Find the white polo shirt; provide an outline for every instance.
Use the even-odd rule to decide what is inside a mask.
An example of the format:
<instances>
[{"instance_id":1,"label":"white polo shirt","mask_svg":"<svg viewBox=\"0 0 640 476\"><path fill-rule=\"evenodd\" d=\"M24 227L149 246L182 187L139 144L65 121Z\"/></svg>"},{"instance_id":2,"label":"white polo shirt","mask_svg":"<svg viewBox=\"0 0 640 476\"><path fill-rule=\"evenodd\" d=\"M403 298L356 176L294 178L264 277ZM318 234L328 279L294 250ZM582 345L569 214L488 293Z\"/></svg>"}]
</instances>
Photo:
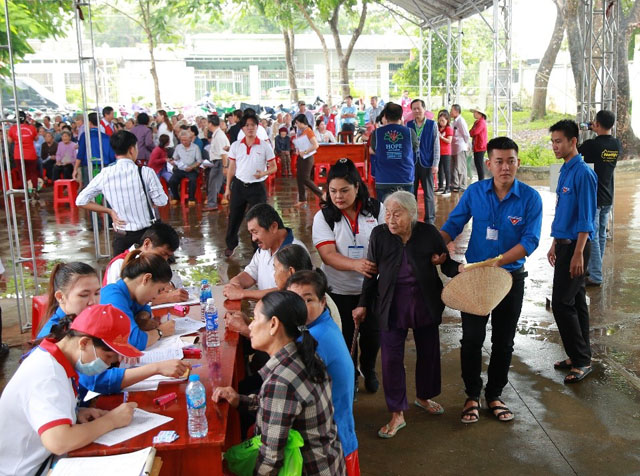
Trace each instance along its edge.
<instances>
[{"instance_id":1,"label":"white polo shirt","mask_svg":"<svg viewBox=\"0 0 640 476\"><path fill-rule=\"evenodd\" d=\"M355 250L362 253L362 257L367 258L370 235L373 229L380 224L385 223L384 218L385 210L382 204L377 218L370 215L365 215L358 213L357 220L352 222L344 213L340 222L336 222L332 231L321 210L317 212L314 218L312 233L312 239L314 246L318 249L325 245L334 244L338 252L345 256L349 257L349 247L363 247ZM327 276L328 283L334 293L344 295L361 295L364 276L356 271L340 271L324 263L321 267Z\"/></svg>"},{"instance_id":2,"label":"white polo shirt","mask_svg":"<svg viewBox=\"0 0 640 476\"><path fill-rule=\"evenodd\" d=\"M257 180L254 176L257 170L266 171L268 162L276 159L273 150L267 142L256 138L254 144L250 147L246 144L245 139L239 140L233 143L230 148L229 155L229 159L234 161L236 165L235 177L245 183L252 183L265 181L267 177L262 177Z\"/></svg>"},{"instance_id":3,"label":"white polo shirt","mask_svg":"<svg viewBox=\"0 0 640 476\"><path fill-rule=\"evenodd\" d=\"M260 124L257 126L257 130L256 134L257 138L261 140L266 142L269 141L269 136L267 132L264 127ZM240 129L237 136L237 141L241 141L245 136L244 130Z\"/></svg>"},{"instance_id":4,"label":"white polo shirt","mask_svg":"<svg viewBox=\"0 0 640 476\"><path fill-rule=\"evenodd\" d=\"M21 475L30 476L35 474L41 465L51 454L42 444L40 436L46 430L61 425L73 425L76 421L76 396L71 379L77 380L78 376L72 365L53 342L45 340L25 360L20 366L5 388L0 399L0 472L0 476Z\"/></svg>"},{"instance_id":5,"label":"white polo shirt","mask_svg":"<svg viewBox=\"0 0 640 476\"><path fill-rule=\"evenodd\" d=\"M269 289L277 287L274 276L275 272L273 263L274 257L270 250L264 250L259 248L254 254L250 263L245 267L244 271L252 277L256 281L257 289L262 290ZM280 248L290 244L297 244L303 246L306 250L306 246L301 241L294 238L292 230L287 228L287 236Z\"/></svg>"}]
</instances>

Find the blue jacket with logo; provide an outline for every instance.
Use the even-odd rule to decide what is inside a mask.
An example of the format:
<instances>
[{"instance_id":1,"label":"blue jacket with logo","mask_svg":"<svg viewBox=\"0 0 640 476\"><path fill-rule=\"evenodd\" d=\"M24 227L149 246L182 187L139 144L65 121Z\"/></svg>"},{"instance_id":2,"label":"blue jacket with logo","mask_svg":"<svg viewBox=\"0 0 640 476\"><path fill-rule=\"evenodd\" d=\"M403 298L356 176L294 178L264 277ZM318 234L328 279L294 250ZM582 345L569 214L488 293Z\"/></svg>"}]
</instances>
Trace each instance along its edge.
<instances>
[{"instance_id":1,"label":"blue jacket with logo","mask_svg":"<svg viewBox=\"0 0 640 476\"><path fill-rule=\"evenodd\" d=\"M375 176L377 184L413 184L415 173L415 162L411 139L411 130L404 126L396 124L388 124L375 130L376 138L376 153Z\"/></svg>"}]
</instances>

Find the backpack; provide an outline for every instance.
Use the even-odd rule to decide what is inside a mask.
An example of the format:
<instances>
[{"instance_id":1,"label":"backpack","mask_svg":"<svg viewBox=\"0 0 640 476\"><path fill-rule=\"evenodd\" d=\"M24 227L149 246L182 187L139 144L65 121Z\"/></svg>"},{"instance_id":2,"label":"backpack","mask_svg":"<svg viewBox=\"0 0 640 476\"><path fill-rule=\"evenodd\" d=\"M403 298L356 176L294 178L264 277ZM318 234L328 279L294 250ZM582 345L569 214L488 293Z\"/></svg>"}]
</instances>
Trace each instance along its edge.
<instances>
[{"instance_id":1,"label":"backpack","mask_svg":"<svg viewBox=\"0 0 640 476\"><path fill-rule=\"evenodd\" d=\"M377 221L380 212L381 204L378 200L373 198L369 198L369 203L372 215ZM329 208L326 207L321 209L326 222L330 227L333 232L335 225L335 221L331 215Z\"/></svg>"}]
</instances>

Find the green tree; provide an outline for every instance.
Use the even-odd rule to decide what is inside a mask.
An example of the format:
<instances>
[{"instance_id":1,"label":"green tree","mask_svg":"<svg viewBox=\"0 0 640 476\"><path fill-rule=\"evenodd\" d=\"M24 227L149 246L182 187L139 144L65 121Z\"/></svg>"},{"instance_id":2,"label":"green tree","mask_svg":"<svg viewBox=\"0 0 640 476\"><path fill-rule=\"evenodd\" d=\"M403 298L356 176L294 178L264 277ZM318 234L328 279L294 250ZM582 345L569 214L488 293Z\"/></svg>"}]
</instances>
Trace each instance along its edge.
<instances>
[{"instance_id":1,"label":"green tree","mask_svg":"<svg viewBox=\"0 0 640 476\"><path fill-rule=\"evenodd\" d=\"M5 26L5 2L8 1L9 19L10 20L12 49L14 62L19 62L26 55L34 52L27 40L32 39L44 40L50 38L55 38L63 35L72 18L71 14L73 9L72 2L60 0L0 0L0 44L4 46L8 44ZM0 77L6 77L10 76L9 59L9 51L5 48L0 48Z\"/></svg>"},{"instance_id":2,"label":"green tree","mask_svg":"<svg viewBox=\"0 0 640 476\"><path fill-rule=\"evenodd\" d=\"M154 85L156 108L161 109L162 105L159 84L159 80L156 67L154 51L159 43L177 43L183 40L183 27L192 26L201 21L213 21L218 17L220 10L220 3L216 1L204 2L197 0L141 0L117 1L107 4L109 7L123 15L142 29L149 52L151 65L150 70Z\"/></svg>"}]
</instances>

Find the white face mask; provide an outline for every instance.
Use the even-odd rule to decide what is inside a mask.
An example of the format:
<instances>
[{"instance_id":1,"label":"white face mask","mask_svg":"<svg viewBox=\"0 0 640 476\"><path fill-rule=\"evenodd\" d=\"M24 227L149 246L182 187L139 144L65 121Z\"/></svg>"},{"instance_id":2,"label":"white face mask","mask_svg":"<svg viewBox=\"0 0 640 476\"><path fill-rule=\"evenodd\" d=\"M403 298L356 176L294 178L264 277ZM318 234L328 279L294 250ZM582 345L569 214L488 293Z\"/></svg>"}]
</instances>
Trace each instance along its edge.
<instances>
[{"instance_id":1,"label":"white face mask","mask_svg":"<svg viewBox=\"0 0 640 476\"><path fill-rule=\"evenodd\" d=\"M76 371L85 375L89 376L93 376L98 375L105 371L110 367L102 359L98 357L96 352L95 345L93 345L95 360L88 363L83 363L81 356L78 360L75 365Z\"/></svg>"}]
</instances>

